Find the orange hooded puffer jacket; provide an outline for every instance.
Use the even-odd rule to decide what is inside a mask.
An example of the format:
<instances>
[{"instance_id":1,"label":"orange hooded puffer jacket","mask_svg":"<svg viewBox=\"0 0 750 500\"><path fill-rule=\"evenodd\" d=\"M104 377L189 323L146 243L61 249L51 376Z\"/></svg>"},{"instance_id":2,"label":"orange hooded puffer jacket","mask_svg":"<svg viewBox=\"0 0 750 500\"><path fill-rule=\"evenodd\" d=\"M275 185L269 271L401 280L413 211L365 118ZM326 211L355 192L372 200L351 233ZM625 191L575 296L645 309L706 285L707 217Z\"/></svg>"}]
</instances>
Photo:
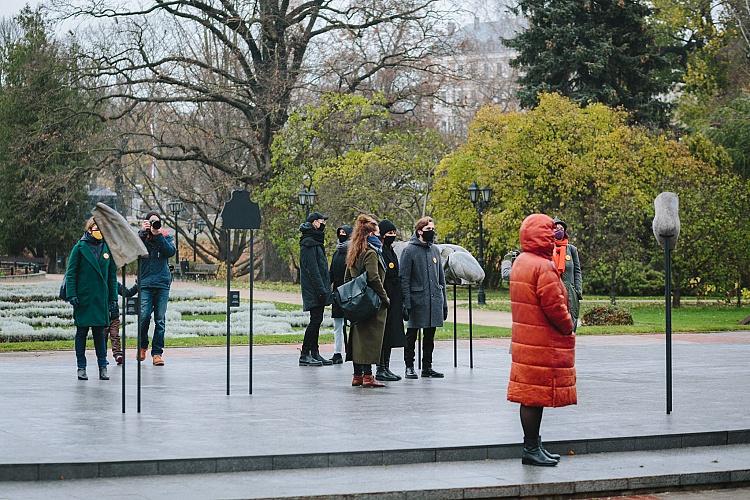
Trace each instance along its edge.
<instances>
[{"instance_id":1,"label":"orange hooded puffer jacket","mask_svg":"<svg viewBox=\"0 0 750 500\"><path fill-rule=\"evenodd\" d=\"M557 407L576 404L575 339L572 320L568 311L566 291L552 262L554 243L554 225L551 218L543 214L532 214L524 220L520 229L520 242L523 251L514 262L511 273L510 292L512 315L512 362L507 399L526 406Z\"/></svg>"}]
</instances>

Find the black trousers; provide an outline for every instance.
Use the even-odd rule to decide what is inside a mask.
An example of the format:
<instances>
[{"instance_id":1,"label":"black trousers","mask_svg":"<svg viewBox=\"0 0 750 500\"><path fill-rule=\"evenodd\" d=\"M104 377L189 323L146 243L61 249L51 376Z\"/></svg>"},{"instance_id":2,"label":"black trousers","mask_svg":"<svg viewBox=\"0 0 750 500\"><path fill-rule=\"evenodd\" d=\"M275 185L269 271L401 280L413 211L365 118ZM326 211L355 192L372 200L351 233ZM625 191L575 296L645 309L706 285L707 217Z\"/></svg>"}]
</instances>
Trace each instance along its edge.
<instances>
[{"instance_id":1,"label":"black trousers","mask_svg":"<svg viewBox=\"0 0 750 500\"><path fill-rule=\"evenodd\" d=\"M372 375L372 365L370 364L363 364L353 363L354 367L354 374L355 376L360 375Z\"/></svg>"},{"instance_id":2,"label":"black trousers","mask_svg":"<svg viewBox=\"0 0 750 500\"><path fill-rule=\"evenodd\" d=\"M310 322L306 328L302 348L302 354L312 351L318 352L319 348L318 342L319 340L320 327L322 323L324 314L324 306L313 308L310 311Z\"/></svg>"},{"instance_id":3,"label":"black trousers","mask_svg":"<svg viewBox=\"0 0 750 500\"><path fill-rule=\"evenodd\" d=\"M434 349L434 340L436 328L422 328L422 364L423 368L432 366L432 356ZM406 343L404 351L404 359L406 367L414 367L415 355L415 348L417 336L419 329L415 328L408 328L406 335Z\"/></svg>"}]
</instances>

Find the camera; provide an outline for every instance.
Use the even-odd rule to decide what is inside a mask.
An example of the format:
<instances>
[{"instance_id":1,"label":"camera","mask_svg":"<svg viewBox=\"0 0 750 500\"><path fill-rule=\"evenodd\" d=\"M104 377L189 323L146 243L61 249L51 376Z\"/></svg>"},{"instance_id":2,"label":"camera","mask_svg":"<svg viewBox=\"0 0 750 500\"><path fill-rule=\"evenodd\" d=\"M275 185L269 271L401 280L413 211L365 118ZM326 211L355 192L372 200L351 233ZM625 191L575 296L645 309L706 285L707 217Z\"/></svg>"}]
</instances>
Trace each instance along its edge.
<instances>
[{"instance_id":1,"label":"camera","mask_svg":"<svg viewBox=\"0 0 750 500\"><path fill-rule=\"evenodd\" d=\"M150 222L150 224L152 228L157 230L161 229L162 224L160 220L155 220L152 222Z\"/></svg>"}]
</instances>

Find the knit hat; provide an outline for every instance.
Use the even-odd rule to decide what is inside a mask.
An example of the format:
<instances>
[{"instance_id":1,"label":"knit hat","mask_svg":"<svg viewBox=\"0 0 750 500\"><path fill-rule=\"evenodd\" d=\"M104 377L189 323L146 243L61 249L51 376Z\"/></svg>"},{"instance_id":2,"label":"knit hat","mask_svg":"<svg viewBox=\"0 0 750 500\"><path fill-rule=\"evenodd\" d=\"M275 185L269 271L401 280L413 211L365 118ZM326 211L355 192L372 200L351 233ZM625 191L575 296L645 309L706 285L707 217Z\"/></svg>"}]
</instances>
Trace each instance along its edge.
<instances>
[{"instance_id":1,"label":"knit hat","mask_svg":"<svg viewBox=\"0 0 750 500\"><path fill-rule=\"evenodd\" d=\"M387 219L384 219L379 222L379 229L381 236L390 231L396 231L397 229L395 225L391 221Z\"/></svg>"}]
</instances>

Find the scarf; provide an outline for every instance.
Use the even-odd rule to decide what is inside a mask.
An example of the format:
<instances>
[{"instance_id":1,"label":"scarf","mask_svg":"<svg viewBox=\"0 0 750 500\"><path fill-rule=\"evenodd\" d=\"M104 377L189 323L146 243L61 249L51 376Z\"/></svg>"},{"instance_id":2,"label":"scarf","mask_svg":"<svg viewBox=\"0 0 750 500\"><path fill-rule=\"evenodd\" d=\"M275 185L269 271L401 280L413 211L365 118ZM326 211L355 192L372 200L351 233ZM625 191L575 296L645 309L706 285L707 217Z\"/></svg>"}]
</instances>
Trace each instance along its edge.
<instances>
[{"instance_id":1,"label":"scarf","mask_svg":"<svg viewBox=\"0 0 750 500\"><path fill-rule=\"evenodd\" d=\"M103 248L103 240L98 240L93 237L90 233L87 232L82 236L81 240L87 243L94 256L98 260L102 254Z\"/></svg>"},{"instance_id":2,"label":"scarf","mask_svg":"<svg viewBox=\"0 0 750 500\"><path fill-rule=\"evenodd\" d=\"M553 255L553 262L554 262L559 274L562 276L565 270L566 262L566 252L568 243L568 239L566 238L561 240L555 240L555 247Z\"/></svg>"},{"instance_id":3,"label":"scarf","mask_svg":"<svg viewBox=\"0 0 750 500\"><path fill-rule=\"evenodd\" d=\"M367 239L368 243L372 246L379 252L381 251L382 247L382 242L377 236L371 235L367 237Z\"/></svg>"}]
</instances>

